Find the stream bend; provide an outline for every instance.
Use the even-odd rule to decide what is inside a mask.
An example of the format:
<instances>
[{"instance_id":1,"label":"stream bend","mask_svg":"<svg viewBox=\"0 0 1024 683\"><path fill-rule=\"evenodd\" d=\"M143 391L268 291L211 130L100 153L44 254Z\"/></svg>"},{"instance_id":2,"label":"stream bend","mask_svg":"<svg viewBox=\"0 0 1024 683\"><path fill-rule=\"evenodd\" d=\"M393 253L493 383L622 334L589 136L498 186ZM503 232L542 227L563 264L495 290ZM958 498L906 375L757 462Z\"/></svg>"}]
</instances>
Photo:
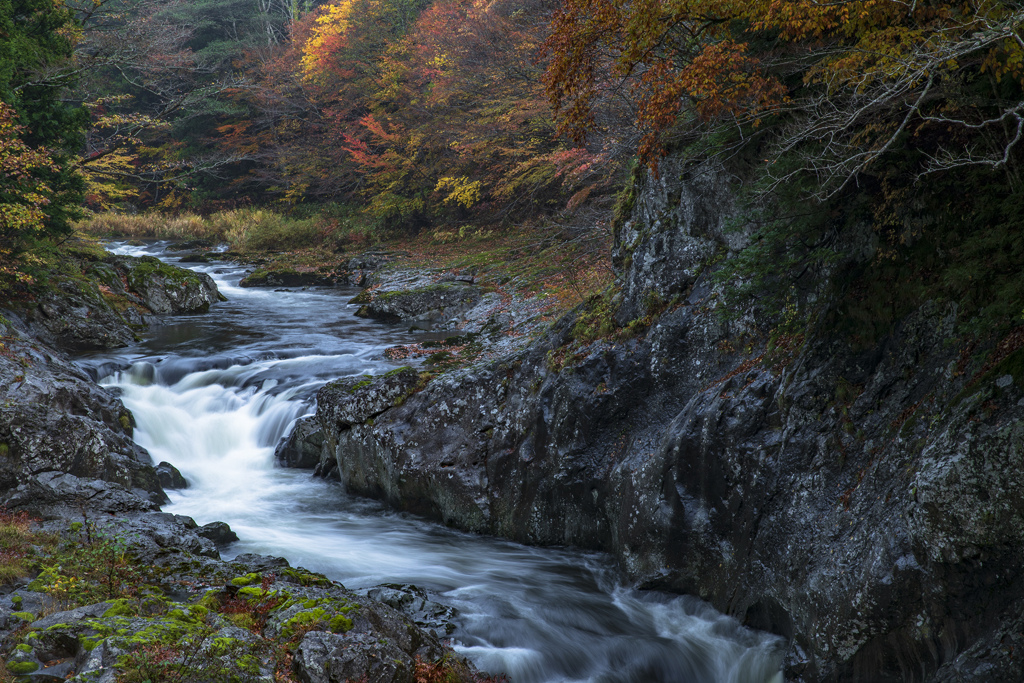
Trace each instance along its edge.
<instances>
[{"instance_id":1,"label":"stream bend","mask_svg":"<svg viewBox=\"0 0 1024 683\"><path fill-rule=\"evenodd\" d=\"M620 584L611 561L602 554L523 546L493 538L469 535L384 509L379 503L347 496L340 485L312 478L308 472L274 467L273 449L297 417L313 412L316 389L339 376L384 372L394 367L382 359L383 348L415 340L412 332L353 316L357 307L346 303L359 290L343 288L286 292L239 288L244 269L235 265L204 265L194 268L211 274L229 301L215 305L209 314L168 317L134 348L80 358L78 362L104 385L116 389L137 420L136 439L158 461L175 464L192 486L173 493L166 511L191 516L200 524L218 520L228 522L241 539L222 554L227 558L247 552L286 556L292 564L322 573L354 590L382 583L415 584L458 611L452 644L484 671L507 674L513 683L591 682L596 683L781 683L782 640L774 636L749 630L693 597L634 590ZM173 263L160 242L142 247L114 245L115 253L155 255Z\"/></svg>"}]
</instances>

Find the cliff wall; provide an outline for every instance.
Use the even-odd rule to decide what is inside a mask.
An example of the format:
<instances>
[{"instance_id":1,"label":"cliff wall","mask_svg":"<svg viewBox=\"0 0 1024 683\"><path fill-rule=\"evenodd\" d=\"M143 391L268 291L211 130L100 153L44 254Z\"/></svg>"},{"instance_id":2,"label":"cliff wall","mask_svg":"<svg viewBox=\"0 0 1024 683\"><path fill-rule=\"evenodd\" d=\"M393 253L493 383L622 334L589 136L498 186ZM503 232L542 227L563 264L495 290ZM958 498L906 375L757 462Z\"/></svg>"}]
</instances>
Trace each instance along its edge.
<instances>
[{"instance_id":1,"label":"cliff wall","mask_svg":"<svg viewBox=\"0 0 1024 683\"><path fill-rule=\"evenodd\" d=\"M786 675L801 681L1021 680L1024 668L1013 652L1023 645L1021 558L1024 546L1024 347L1024 334L1012 333L983 356L971 357L957 336L958 307L929 301L868 349L856 347L821 315L810 321L742 319L729 324L716 314L712 264L743 244L745 234L724 229L736 221L735 180L716 166L692 168L666 162L658 179L640 179L630 217L615 235L619 293L561 320L526 350L439 376L419 391L411 372L404 389L358 420L344 407L378 385L324 387L316 414L324 439L320 471L336 471L348 488L459 527L538 544L569 544L612 551L628 575L644 585L696 594L749 624L790 638ZM604 305L620 332L591 342L581 329ZM858 235L861 255L871 255L871 234ZM826 296L831 283L822 277L817 295ZM394 376L379 386L394 393Z\"/></svg>"}]
</instances>

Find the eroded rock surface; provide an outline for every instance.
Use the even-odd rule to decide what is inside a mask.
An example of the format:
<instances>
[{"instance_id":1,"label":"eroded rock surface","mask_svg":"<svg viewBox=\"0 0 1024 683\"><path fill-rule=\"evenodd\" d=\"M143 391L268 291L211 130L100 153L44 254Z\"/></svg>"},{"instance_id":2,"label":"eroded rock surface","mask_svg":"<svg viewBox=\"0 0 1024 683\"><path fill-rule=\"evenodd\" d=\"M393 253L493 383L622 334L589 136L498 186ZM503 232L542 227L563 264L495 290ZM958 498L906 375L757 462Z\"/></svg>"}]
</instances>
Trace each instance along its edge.
<instances>
[{"instance_id":1,"label":"eroded rock surface","mask_svg":"<svg viewBox=\"0 0 1024 683\"><path fill-rule=\"evenodd\" d=\"M120 401L95 384L80 370L58 352L33 340L13 321L3 329L3 350L0 361L0 503L12 509L30 509L55 504L73 505L75 499L111 511L153 507L167 500L147 452L135 444L132 438L134 419Z\"/></svg>"},{"instance_id":2,"label":"eroded rock surface","mask_svg":"<svg viewBox=\"0 0 1024 683\"><path fill-rule=\"evenodd\" d=\"M711 167L683 179L683 191L652 181L641 190L633 220L618 232L616 250L622 284L618 313L620 326L651 312L650 301L673 302L641 337L584 343L574 339L571 315L525 351L442 375L401 403L365 421L322 422L326 439L320 470L338 472L349 490L384 499L397 508L423 513L457 527L531 543L566 544L611 550L630 577L649 586L696 594L749 624L790 638L787 676L801 681L1024 680L1024 660L1012 651L1024 590L1018 567L1024 562L1024 428L1024 349L1011 344L986 367L970 366L954 344L958 312L953 305L927 304L907 317L873 348L855 348L822 317L799 344L768 353L751 320L725 324L712 310L708 255L733 249L741 237L722 230L734 213L728 176Z\"/></svg>"}]
</instances>

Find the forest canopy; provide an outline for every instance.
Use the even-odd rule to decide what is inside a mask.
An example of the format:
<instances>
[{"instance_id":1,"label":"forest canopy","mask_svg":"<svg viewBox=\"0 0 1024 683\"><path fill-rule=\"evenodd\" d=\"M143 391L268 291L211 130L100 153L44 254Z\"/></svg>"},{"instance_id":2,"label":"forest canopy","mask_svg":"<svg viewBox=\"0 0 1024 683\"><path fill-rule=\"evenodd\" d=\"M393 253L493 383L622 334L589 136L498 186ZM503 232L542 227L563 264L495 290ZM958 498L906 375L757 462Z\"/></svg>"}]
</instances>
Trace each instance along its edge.
<instances>
[{"instance_id":1,"label":"forest canopy","mask_svg":"<svg viewBox=\"0 0 1024 683\"><path fill-rule=\"evenodd\" d=\"M13 206L29 207L4 225L8 267L38 239L66 234L77 211L212 211L260 204L305 215L334 206L358 212L384 233L406 233L437 226L547 219L604 226L634 157L656 174L663 154L723 161L743 182L755 238L733 266L744 271L744 287L799 298L800 282L845 257L844 235L855 225L869 225L882 243L878 252L894 263L914 249L958 255L957 264L915 271L923 286L962 292L994 277L983 253L1011 254L1000 268L1013 271L1019 261L1020 140L1024 132L1024 8L1001 0L861 0L824 3L802 0L282 0L0 0L0 88L9 172L3 190ZM998 301L1024 285L999 274Z\"/></svg>"}]
</instances>

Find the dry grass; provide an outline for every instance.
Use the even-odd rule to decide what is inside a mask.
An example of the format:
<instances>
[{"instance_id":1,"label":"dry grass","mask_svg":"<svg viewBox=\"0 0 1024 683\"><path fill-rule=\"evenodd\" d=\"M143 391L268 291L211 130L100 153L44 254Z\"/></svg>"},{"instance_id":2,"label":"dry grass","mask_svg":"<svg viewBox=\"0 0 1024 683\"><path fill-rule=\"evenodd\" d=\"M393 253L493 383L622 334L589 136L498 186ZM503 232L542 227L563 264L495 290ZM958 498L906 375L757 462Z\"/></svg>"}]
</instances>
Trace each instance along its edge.
<instances>
[{"instance_id":1,"label":"dry grass","mask_svg":"<svg viewBox=\"0 0 1024 683\"><path fill-rule=\"evenodd\" d=\"M499 291L543 299L548 314L556 316L586 301L591 297L605 290L614 280L610 260L610 234L599 224L589 232L569 231L557 226L547 227L525 225L500 230L481 229L441 230L391 242L386 247L408 252L411 256L404 262L409 265L473 272L481 285L494 287Z\"/></svg>"},{"instance_id":2,"label":"dry grass","mask_svg":"<svg viewBox=\"0 0 1024 683\"><path fill-rule=\"evenodd\" d=\"M84 233L98 237L114 237L138 239L154 238L163 239L206 239L228 243L233 251L260 252L304 249L322 244L329 236L328 231L316 219L295 219L270 210L249 208L219 212L205 218L195 214L168 215L154 212L131 215L112 213L95 214L82 221L77 227Z\"/></svg>"}]
</instances>

